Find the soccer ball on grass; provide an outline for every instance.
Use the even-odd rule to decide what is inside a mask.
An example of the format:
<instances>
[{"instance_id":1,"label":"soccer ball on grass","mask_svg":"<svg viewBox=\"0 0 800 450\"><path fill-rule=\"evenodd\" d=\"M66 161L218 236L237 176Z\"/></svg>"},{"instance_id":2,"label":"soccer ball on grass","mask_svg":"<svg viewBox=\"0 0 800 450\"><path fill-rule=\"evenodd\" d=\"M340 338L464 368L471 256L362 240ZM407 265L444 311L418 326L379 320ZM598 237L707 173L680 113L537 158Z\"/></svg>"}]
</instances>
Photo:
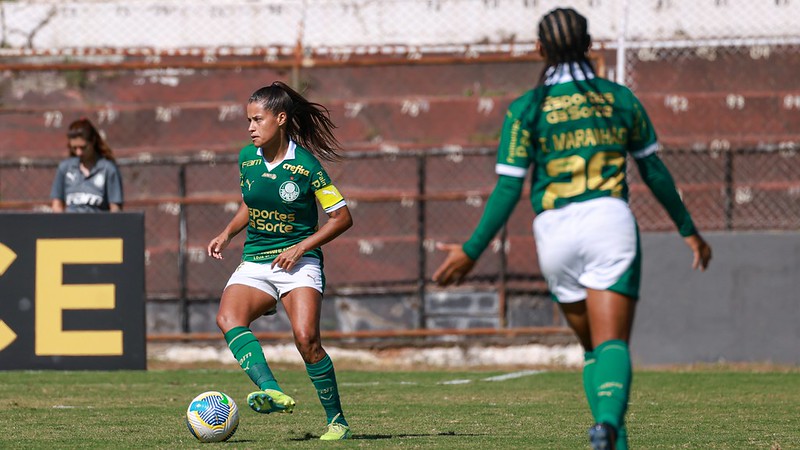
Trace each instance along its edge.
<instances>
[{"instance_id":1,"label":"soccer ball on grass","mask_svg":"<svg viewBox=\"0 0 800 450\"><path fill-rule=\"evenodd\" d=\"M220 391L207 391L199 395L192 400L186 412L186 423L193 436L202 442L220 442L229 439L237 429L239 422L239 415L237 406L233 399Z\"/></svg>"}]
</instances>

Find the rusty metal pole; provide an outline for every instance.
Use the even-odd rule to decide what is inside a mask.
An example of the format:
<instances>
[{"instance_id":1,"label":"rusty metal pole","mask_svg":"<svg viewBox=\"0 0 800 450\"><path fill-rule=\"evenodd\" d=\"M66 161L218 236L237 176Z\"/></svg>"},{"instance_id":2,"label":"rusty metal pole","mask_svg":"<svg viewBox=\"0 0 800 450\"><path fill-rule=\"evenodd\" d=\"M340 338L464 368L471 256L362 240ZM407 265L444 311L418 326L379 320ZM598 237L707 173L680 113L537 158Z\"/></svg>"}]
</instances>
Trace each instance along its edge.
<instances>
[{"instance_id":1,"label":"rusty metal pole","mask_svg":"<svg viewBox=\"0 0 800 450\"><path fill-rule=\"evenodd\" d=\"M500 255L500 266L497 289L498 291L498 312L500 328L506 328L508 324L507 315L507 281L508 261L506 249L507 249L508 235L507 225L501 229L500 238L501 242Z\"/></svg>"},{"instance_id":2,"label":"rusty metal pole","mask_svg":"<svg viewBox=\"0 0 800 450\"><path fill-rule=\"evenodd\" d=\"M424 152L419 152L417 157L418 185L418 200L417 204L418 220L418 250L419 260L417 285L418 289L418 320L417 329L426 329L426 310L425 306L426 288L426 271L427 255L425 246L426 234L426 202L425 198L426 172L426 156Z\"/></svg>"},{"instance_id":3,"label":"rusty metal pole","mask_svg":"<svg viewBox=\"0 0 800 450\"><path fill-rule=\"evenodd\" d=\"M178 262L179 287L180 319L182 332L186 333L190 333L190 324L188 300L188 271L187 267L188 259L188 230L186 206L182 201L179 205L179 234ZM182 163L179 167L179 195L182 199L186 197L186 165Z\"/></svg>"},{"instance_id":4,"label":"rusty metal pole","mask_svg":"<svg viewBox=\"0 0 800 450\"><path fill-rule=\"evenodd\" d=\"M723 151L725 168L724 171L724 206L725 228L726 231L731 231L733 228L733 210L735 205L734 200L735 193L733 188L734 180L733 176L734 166L733 160L734 156L734 150L728 149Z\"/></svg>"},{"instance_id":5,"label":"rusty metal pole","mask_svg":"<svg viewBox=\"0 0 800 450\"><path fill-rule=\"evenodd\" d=\"M298 39L294 49L294 55L293 62L291 68L291 75L290 84L292 88L302 93L302 88L300 85L300 73L303 62L303 47L300 35Z\"/></svg>"}]
</instances>

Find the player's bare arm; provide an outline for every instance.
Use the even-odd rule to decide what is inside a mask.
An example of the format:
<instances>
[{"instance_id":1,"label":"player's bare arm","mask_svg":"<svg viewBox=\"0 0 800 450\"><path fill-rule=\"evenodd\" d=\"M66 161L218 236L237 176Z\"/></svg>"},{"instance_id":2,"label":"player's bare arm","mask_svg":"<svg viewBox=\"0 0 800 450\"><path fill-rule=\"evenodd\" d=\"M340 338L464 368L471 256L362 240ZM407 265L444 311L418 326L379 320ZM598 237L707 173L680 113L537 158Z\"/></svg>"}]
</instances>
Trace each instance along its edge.
<instances>
[{"instance_id":1,"label":"player's bare arm","mask_svg":"<svg viewBox=\"0 0 800 450\"><path fill-rule=\"evenodd\" d=\"M328 213L328 220L313 234L296 245L281 253L272 263L273 267L277 266L289 272L300 259L304 253L310 250L321 246L331 241L343 233L353 225L353 220L350 212L348 206L344 206Z\"/></svg>"},{"instance_id":2,"label":"player's bare arm","mask_svg":"<svg viewBox=\"0 0 800 450\"><path fill-rule=\"evenodd\" d=\"M208 255L216 259L223 259L222 251L227 247L231 239L247 226L248 222L248 207L242 202L237 212L229 223L222 232L211 240L208 245L207 248Z\"/></svg>"}]
</instances>

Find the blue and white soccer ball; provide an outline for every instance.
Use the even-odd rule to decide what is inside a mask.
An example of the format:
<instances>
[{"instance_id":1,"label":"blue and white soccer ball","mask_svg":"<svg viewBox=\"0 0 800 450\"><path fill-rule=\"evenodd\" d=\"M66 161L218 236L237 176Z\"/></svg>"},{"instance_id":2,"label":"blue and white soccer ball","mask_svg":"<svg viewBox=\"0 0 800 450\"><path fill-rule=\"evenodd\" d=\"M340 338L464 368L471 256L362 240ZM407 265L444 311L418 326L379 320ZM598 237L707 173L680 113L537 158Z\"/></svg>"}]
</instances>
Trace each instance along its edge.
<instances>
[{"instance_id":1,"label":"blue and white soccer ball","mask_svg":"<svg viewBox=\"0 0 800 450\"><path fill-rule=\"evenodd\" d=\"M201 442L220 442L229 439L235 432L239 423L239 415L238 408L234 400L224 393L217 391L207 391L194 398L189 405L186 415L186 423L191 433Z\"/></svg>"}]
</instances>

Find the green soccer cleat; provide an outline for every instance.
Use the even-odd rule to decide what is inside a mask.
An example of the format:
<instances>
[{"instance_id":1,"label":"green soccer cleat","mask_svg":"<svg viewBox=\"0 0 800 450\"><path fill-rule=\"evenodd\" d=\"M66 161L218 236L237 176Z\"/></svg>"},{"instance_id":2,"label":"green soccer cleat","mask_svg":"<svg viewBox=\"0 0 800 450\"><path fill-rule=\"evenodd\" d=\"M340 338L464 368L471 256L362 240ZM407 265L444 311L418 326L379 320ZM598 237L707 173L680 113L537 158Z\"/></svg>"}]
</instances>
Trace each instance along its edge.
<instances>
[{"instance_id":1,"label":"green soccer cleat","mask_svg":"<svg viewBox=\"0 0 800 450\"><path fill-rule=\"evenodd\" d=\"M296 403L291 397L279 391L270 389L260 391L256 391L249 394L247 398L247 402L251 409L259 413L268 414L276 412L291 414Z\"/></svg>"},{"instance_id":2,"label":"green soccer cleat","mask_svg":"<svg viewBox=\"0 0 800 450\"><path fill-rule=\"evenodd\" d=\"M339 414L337 414L333 419L330 424L327 425L327 430L320 438L320 440L340 440L349 439L351 436L351 432L349 427L335 421Z\"/></svg>"}]
</instances>

